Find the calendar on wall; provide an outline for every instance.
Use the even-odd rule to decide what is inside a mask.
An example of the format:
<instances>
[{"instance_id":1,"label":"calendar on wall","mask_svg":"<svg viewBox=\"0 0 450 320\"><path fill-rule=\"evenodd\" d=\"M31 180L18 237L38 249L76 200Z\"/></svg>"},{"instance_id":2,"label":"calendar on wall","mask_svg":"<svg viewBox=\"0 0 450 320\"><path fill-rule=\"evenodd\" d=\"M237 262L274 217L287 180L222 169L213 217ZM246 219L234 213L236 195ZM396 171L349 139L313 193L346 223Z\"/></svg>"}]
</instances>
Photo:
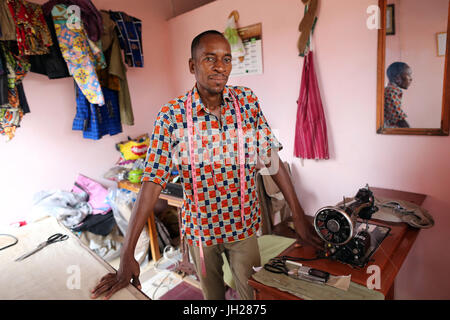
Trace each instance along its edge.
<instances>
[{"instance_id":1,"label":"calendar on wall","mask_svg":"<svg viewBox=\"0 0 450 320\"><path fill-rule=\"evenodd\" d=\"M246 52L243 60L238 58L232 58L232 71L229 77L237 76L250 75L254 75L263 74L262 46L262 24L258 23L253 25L237 29L238 33L242 40Z\"/></svg>"}]
</instances>

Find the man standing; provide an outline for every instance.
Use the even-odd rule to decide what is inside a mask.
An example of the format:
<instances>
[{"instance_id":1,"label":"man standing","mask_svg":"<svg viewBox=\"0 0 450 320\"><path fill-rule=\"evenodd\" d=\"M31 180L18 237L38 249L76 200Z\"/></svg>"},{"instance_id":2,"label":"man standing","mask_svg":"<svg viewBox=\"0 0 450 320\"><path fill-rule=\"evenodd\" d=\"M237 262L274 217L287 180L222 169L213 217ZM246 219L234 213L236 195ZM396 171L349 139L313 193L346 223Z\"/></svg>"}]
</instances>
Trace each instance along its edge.
<instances>
[{"instance_id":1,"label":"man standing","mask_svg":"<svg viewBox=\"0 0 450 320\"><path fill-rule=\"evenodd\" d=\"M277 151L281 146L274 136L260 108L257 98L249 88L226 86L232 66L231 48L228 42L219 31L207 31L197 36L192 42L189 69L196 79L196 84L192 90L162 107L156 120L141 187L131 218L117 273L104 276L93 291L93 299L104 293L107 299L115 292L131 283L139 287L139 265L134 258L134 251L137 240L147 220L147 216L152 212L161 191L166 185L172 166L178 166L184 191L184 206L182 210L182 235L188 242L205 299L225 299L225 289L222 270L222 252L227 255L240 299L253 299L252 288L246 283L252 273L252 267L261 265L256 235L261 223L255 180L257 157L268 167L277 169L272 177L282 192L293 213L295 227L299 237L305 242L320 248L321 242L310 224L306 220L287 172L277 155Z\"/></svg>"},{"instance_id":2,"label":"man standing","mask_svg":"<svg viewBox=\"0 0 450 320\"><path fill-rule=\"evenodd\" d=\"M412 71L408 64L401 62L394 62L388 67L387 72L389 83L385 88L384 107L384 128L409 128L409 124L406 120L407 116L402 107L403 92L402 89L407 90L412 82Z\"/></svg>"}]
</instances>

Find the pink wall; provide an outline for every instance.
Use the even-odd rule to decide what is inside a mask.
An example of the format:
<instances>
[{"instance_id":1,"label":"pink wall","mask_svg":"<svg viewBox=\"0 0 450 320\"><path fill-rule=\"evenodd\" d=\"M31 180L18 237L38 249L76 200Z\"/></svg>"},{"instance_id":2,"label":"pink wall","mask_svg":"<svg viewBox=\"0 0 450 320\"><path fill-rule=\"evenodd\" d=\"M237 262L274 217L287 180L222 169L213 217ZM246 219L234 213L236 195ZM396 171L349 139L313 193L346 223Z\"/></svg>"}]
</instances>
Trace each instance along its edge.
<instances>
[{"instance_id":1,"label":"pink wall","mask_svg":"<svg viewBox=\"0 0 450 320\"><path fill-rule=\"evenodd\" d=\"M2 182L0 186L0 223L6 223L27 217L30 211L32 195L40 190L59 189L70 190L78 173L82 173L105 184L109 182L101 177L114 163L120 157L114 146L118 142L126 139L128 135L134 137L146 132L151 132L157 111L174 93L167 69L169 62L167 55L169 43L166 36L168 11L169 7L163 1L157 0L122 1L118 0L93 0L94 4L100 9L122 10L133 16L140 18L143 22L143 37L145 61L145 68L128 68L128 77L135 118L135 126L124 126L123 133L115 136L105 136L99 141L83 140L81 132L71 130L76 108L72 79L52 80L40 75L29 73L24 81L24 85L31 112L24 117L22 127L18 129L16 137L8 143L1 142L0 153L0 169ZM47 1L42 0L34 2L43 3Z\"/></svg>"},{"instance_id":2,"label":"pink wall","mask_svg":"<svg viewBox=\"0 0 450 320\"><path fill-rule=\"evenodd\" d=\"M295 120L303 59L298 56L296 44L299 35L298 25L303 15L303 5L297 0L264 1L258 0L219 0L198 9L169 20L169 37L171 41L174 85L177 92L181 94L193 86L194 78L188 71L189 48L191 39L197 34L208 29L224 30L228 14L235 9L239 11L241 26L262 22L263 42L264 74L231 79L229 83L250 86L260 99L263 110L271 126L278 131L279 140L285 145L281 157L292 164L295 185L300 201L308 214L313 215L320 207L336 203L344 196L350 196L367 183L374 186L428 194L425 206L435 216L436 226L430 230L423 230L399 274L395 297L403 299L450 299L450 282L446 280L450 262L447 248L450 204L447 182L450 178L450 137L440 137L376 135L376 99L377 31L366 29L366 10L369 5L378 4L377 0L355 0L321 1L318 24L315 32L316 64L328 127L331 159L327 161L299 160L292 157L293 151Z\"/></svg>"},{"instance_id":3,"label":"pink wall","mask_svg":"<svg viewBox=\"0 0 450 320\"><path fill-rule=\"evenodd\" d=\"M196 34L211 28L224 30L228 14L235 9L239 10L241 27L262 21L263 40L264 75L232 78L230 83L250 86L259 97L265 114L284 146L281 157L292 164L294 182L300 201L308 214L313 215L320 207L337 203L344 196L350 196L367 183L374 186L427 194L428 198L424 205L435 217L436 227L421 232L397 279L396 296L403 299L450 299L450 284L447 278L450 262L447 245L450 222L450 193L446 185L450 178L450 137L376 135L376 95L377 31L366 28L366 10L369 5L377 4L377 0L355 0L321 1L318 24L315 32L316 64L328 127L331 159L326 161L299 160L292 158L295 120L303 59L297 53L298 26L303 14L303 5L297 0L262 1L258 0L219 0L165 22L168 10L160 0L110 1L96 1L97 7L123 10L144 20L145 69L130 69L128 74L136 119L136 126L124 128L124 133L118 136L104 138L97 142L82 139L79 132L70 131L75 109L71 80L49 80L33 74L28 75L24 82L32 113L26 116L16 138L1 147L0 165L3 182L0 187L0 223L17 220L29 213L31 196L37 191L49 189L70 189L78 171L106 183L101 177L118 157L113 145L128 135L132 136L151 131L156 112L162 104L193 86L194 78L188 73L189 44Z\"/></svg>"},{"instance_id":4,"label":"pink wall","mask_svg":"<svg viewBox=\"0 0 450 320\"><path fill-rule=\"evenodd\" d=\"M433 6L421 0L392 0L387 2L395 4L396 26L396 35L386 36L386 68L394 61L406 62L413 70L413 81L409 89L404 91L403 102L403 108L407 115L409 124L415 128L439 128L442 108L443 82L445 57L436 55L436 33L446 31L449 0L433 0ZM386 84L388 80L386 76Z\"/></svg>"}]
</instances>

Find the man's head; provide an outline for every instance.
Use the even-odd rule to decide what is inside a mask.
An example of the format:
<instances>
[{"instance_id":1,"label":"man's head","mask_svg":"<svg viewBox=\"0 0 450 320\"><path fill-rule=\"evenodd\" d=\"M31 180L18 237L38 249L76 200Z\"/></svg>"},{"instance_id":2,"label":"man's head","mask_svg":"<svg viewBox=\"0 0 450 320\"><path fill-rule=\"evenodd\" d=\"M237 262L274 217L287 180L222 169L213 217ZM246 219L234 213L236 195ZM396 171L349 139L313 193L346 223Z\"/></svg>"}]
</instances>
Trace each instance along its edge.
<instances>
[{"instance_id":1,"label":"man's head","mask_svg":"<svg viewBox=\"0 0 450 320\"><path fill-rule=\"evenodd\" d=\"M401 88L404 89L409 89L407 88L411 85L412 79L412 71L410 67L405 63L401 62L394 62L388 67L387 71L387 75L390 82L395 84Z\"/></svg>"},{"instance_id":2,"label":"man's head","mask_svg":"<svg viewBox=\"0 0 450 320\"><path fill-rule=\"evenodd\" d=\"M217 94L222 92L228 80L232 67L231 47L228 41L220 32L214 30L210 30L197 35L192 42L191 49L191 57L189 60L189 68L191 73L194 74L199 88L207 91L212 94Z\"/></svg>"}]
</instances>

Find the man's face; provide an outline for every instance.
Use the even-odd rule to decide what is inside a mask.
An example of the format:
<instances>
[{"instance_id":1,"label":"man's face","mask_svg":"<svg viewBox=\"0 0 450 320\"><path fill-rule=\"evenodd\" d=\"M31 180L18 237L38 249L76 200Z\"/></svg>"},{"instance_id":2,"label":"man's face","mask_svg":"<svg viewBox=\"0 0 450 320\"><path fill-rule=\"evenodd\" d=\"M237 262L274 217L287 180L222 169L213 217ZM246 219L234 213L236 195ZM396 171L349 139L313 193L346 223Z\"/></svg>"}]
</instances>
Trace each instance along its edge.
<instances>
[{"instance_id":1,"label":"man's face","mask_svg":"<svg viewBox=\"0 0 450 320\"><path fill-rule=\"evenodd\" d=\"M399 87L403 89L408 89L412 82L412 71L410 67L407 67L401 75L398 83Z\"/></svg>"},{"instance_id":2,"label":"man's face","mask_svg":"<svg viewBox=\"0 0 450 320\"><path fill-rule=\"evenodd\" d=\"M202 38L199 45L194 53L194 57L189 60L189 64L190 72L195 75L198 87L207 91L212 94L217 94L222 92L228 80L232 67L231 49L228 41L224 38L218 35L207 35Z\"/></svg>"}]
</instances>

